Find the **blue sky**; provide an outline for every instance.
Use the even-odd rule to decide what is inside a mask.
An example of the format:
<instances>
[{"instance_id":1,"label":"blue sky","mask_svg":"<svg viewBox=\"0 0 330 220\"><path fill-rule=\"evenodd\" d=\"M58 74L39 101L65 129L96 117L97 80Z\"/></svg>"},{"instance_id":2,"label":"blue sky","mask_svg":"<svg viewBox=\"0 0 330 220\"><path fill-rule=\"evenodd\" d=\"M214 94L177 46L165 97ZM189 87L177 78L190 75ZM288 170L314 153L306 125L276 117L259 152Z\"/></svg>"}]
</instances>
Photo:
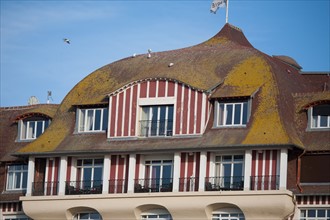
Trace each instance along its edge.
<instances>
[{"instance_id":1,"label":"blue sky","mask_svg":"<svg viewBox=\"0 0 330 220\"><path fill-rule=\"evenodd\" d=\"M225 9L221 8L214 14L210 13L211 0L168 0L159 1L155 0L143 1L114 0L102 1L61 1L1 0L1 65L0 107L26 105L30 96L36 96L42 104L47 102L47 91L52 91L52 103L60 103L68 92L81 80L96 69L120 59L136 54L146 53L149 48L153 51L171 50L194 45L202 42L214 36L225 24ZM329 43L330 35L330 0L288 0L284 1L276 0L229 0L229 23L242 29L245 35L254 47L269 55L287 55L292 57L303 67L303 71L330 71L330 48ZM71 44L63 43L63 38L71 39Z\"/></svg>"}]
</instances>

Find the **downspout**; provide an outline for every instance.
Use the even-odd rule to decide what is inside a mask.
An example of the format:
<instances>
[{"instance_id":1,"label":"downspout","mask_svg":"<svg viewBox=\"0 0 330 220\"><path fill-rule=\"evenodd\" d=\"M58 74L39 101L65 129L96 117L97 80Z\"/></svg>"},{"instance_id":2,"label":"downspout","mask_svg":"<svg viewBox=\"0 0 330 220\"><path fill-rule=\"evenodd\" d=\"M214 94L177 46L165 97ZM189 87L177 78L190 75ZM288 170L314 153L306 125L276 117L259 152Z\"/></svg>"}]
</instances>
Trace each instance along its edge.
<instances>
[{"instance_id":1,"label":"downspout","mask_svg":"<svg viewBox=\"0 0 330 220\"><path fill-rule=\"evenodd\" d=\"M298 188L300 192L304 192L303 191L302 187L300 183L301 169L301 158L306 152L306 150L304 150L303 153L302 153L298 156L297 163L297 174L296 181L296 185Z\"/></svg>"}]
</instances>

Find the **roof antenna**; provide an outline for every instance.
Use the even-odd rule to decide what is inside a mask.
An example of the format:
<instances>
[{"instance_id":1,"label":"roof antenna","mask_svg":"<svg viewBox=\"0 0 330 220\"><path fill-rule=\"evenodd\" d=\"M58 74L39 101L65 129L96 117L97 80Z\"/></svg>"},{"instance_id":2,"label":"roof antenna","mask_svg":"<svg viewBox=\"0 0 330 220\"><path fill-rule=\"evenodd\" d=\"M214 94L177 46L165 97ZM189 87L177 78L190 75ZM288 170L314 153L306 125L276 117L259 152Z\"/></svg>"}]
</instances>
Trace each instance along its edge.
<instances>
[{"instance_id":1,"label":"roof antenna","mask_svg":"<svg viewBox=\"0 0 330 220\"><path fill-rule=\"evenodd\" d=\"M151 58L151 54L152 50L150 49L148 49L148 53L147 58Z\"/></svg>"},{"instance_id":2,"label":"roof antenna","mask_svg":"<svg viewBox=\"0 0 330 220\"><path fill-rule=\"evenodd\" d=\"M52 92L51 91L47 91L47 104L50 104L50 98L53 102L52 96Z\"/></svg>"}]
</instances>

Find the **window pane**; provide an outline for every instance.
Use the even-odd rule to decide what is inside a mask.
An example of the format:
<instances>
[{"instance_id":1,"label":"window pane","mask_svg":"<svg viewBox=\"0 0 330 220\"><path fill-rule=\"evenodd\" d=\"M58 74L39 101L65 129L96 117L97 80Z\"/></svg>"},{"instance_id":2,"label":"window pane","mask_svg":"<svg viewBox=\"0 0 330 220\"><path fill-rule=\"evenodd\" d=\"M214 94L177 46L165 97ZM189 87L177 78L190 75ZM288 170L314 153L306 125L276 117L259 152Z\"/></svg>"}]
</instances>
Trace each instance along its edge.
<instances>
[{"instance_id":1,"label":"window pane","mask_svg":"<svg viewBox=\"0 0 330 220\"><path fill-rule=\"evenodd\" d=\"M235 104L234 107L235 105L234 121L235 126L236 125L240 125L241 123L241 106L243 105L239 104Z\"/></svg>"},{"instance_id":2,"label":"window pane","mask_svg":"<svg viewBox=\"0 0 330 220\"><path fill-rule=\"evenodd\" d=\"M247 124L247 116L248 112L247 105L248 107L247 102L244 102L243 105L243 117L242 124L245 125Z\"/></svg>"},{"instance_id":3,"label":"window pane","mask_svg":"<svg viewBox=\"0 0 330 220\"><path fill-rule=\"evenodd\" d=\"M320 116L320 127L328 127L328 116Z\"/></svg>"},{"instance_id":4,"label":"window pane","mask_svg":"<svg viewBox=\"0 0 330 220\"><path fill-rule=\"evenodd\" d=\"M94 130L93 129L93 120L94 110L88 110L87 113L87 122L86 127L88 131Z\"/></svg>"},{"instance_id":5,"label":"window pane","mask_svg":"<svg viewBox=\"0 0 330 220\"><path fill-rule=\"evenodd\" d=\"M234 164L234 171L233 175L236 177L238 177L242 176L243 171L242 167L243 169L243 164L241 163L238 163Z\"/></svg>"},{"instance_id":6,"label":"window pane","mask_svg":"<svg viewBox=\"0 0 330 220\"><path fill-rule=\"evenodd\" d=\"M233 109L233 105L226 105L226 125L232 125Z\"/></svg>"},{"instance_id":7,"label":"window pane","mask_svg":"<svg viewBox=\"0 0 330 220\"><path fill-rule=\"evenodd\" d=\"M79 131L84 131L85 127L85 118L86 110L82 109L81 111L80 109L79 124Z\"/></svg>"},{"instance_id":8,"label":"window pane","mask_svg":"<svg viewBox=\"0 0 330 220\"><path fill-rule=\"evenodd\" d=\"M326 214L324 209L319 209L317 213L317 217L326 217ZM330 214L330 213L329 212L329 214ZM329 215L329 217L330 217L330 216Z\"/></svg>"},{"instance_id":9,"label":"window pane","mask_svg":"<svg viewBox=\"0 0 330 220\"><path fill-rule=\"evenodd\" d=\"M37 121L37 126L36 137L39 137L43 132L43 121Z\"/></svg>"},{"instance_id":10,"label":"window pane","mask_svg":"<svg viewBox=\"0 0 330 220\"><path fill-rule=\"evenodd\" d=\"M22 188L25 189L26 189L27 185L27 173L28 172L24 171L23 176Z\"/></svg>"},{"instance_id":11,"label":"window pane","mask_svg":"<svg viewBox=\"0 0 330 220\"><path fill-rule=\"evenodd\" d=\"M94 177L93 179L98 182L95 184L99 185L102 183L100 182L102 179L102 173L103 169L100 167L96 168L94 168Z\"/></svg>"},{"instance_id":12,"label":"window pane","mask_svg":"<svg viewBox=\"0 0 330 220\"><path fill-rule=\"evenodd\" d=\"M151 136L155 136L157 135L158 119L158 108L157 106L153 106L151 107L152 111L151 126Z\"/></svg>"},{"instance_id":13,"label":"window pane","mask_svg":"<svg viewBox=\"0 0 330 220\"><path fill-rule=\"evenodd\" d=\"M99 131L101 128L101 111L102 110L99 109L95 110L95 125L94 130Z\"/></svg>"},{"instance_id":14,"label":"window pane","mask_svg":"<svg viewBox=\"0 0 330 220\"><path fill-rule=\"evenodd\" d=\"M308 211L307 214L308 212L308 217L316 217L316 210L308 210Z\"/></svg>"},{"instance_id":15,"label":"window pane","mask_svg":"<svg viewBox=\"0 0 330 220\"><path fill-rule=\"evenodd\" d=\"M28 121L28 133L27 138L32 139L30 138L35 138L35 123L34 121L30 121L29 123Z\"/></svg>"},{"instance_id":16,"label":"window pane","mask_svg":"<svg viewBox=\"0 0 330 220\"><path fill-rule=\"evenodd\" d=\"M167 165L163 166L163 178L164 178L168 179L172 177L171 172L172 174L172 166L170 165Z\"/></svg>"},{"instance_id":17,"label":"window pane","mask_svg":"<svg viewBox=\"0 0 330 220\"><path fill-rule=\"evenodd\" d=\"M107 130L108 126L108 109L106 108L104 109L103 110L103 121L102 130Z\"/></svg>"},{"instance_id":18,"label":"window pane","mask_svg":"<svg viewBox=\"0 0 330 220\"><path fill-rule=\"evenodd\" d=\"M17 172L14 174L15 182L15 187L16 189L20 189L21 187L20 188L21 178L21 173Z\"/></svg>"},{"instance_id":19,"label":"window pane","mask_svg":"<svg viewBox=\"0 0 330 220\"><path fill-rule=\"evenodd\" d=\"M218 112L219 110L218 115L218 125L224 125L224 120L223 122L224 118L224 104L219 103L219 107Z\"/></svg>"}]
</instances>

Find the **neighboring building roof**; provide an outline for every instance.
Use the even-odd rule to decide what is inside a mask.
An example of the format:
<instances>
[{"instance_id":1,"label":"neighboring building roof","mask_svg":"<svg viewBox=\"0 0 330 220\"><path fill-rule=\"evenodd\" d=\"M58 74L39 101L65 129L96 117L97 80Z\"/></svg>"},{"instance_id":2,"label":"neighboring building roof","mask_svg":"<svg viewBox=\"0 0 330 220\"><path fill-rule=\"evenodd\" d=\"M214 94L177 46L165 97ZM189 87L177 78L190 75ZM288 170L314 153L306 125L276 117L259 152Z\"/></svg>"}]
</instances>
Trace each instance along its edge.
<instances>
[{"instance_id":1,"label":"neighboring building roof","mask_svg":"<svg viewBox=\"0 0 330 220\"><path fill-rule=\"evenodd\" d=\"M58 105L52 104L38 104L36 105L23 106L13 107L4 107L0 108L0 161L12 161L18 159L11 156L12 153L18 150L28 144L30 142L20 142L16 141L18 132L17 120L25 118L28 116L40 116L51 118L55 115Z\"/></svg>"},{"instance_id":2,"label":"neighboring building roof","mask_svg":"<svg viewBox=\"0 0 330 220\"><path fill-rule=\"evenodd\" d=\"M120 152L142 150L188 149L201 147L205 148L243 146L295 146L301 148L308 148L310 143L304 139L306 127L300 126L299 121L301 116L296 116L293 93L306 93L325 92L327 100L329 89L323 92L324 83L330 84L329 77L325 75L310 76L300 74L300 66L290 58L283 62L282 58L274 58L263 53L254 48L248 41L241 30L227 23L214 37L198 45L175 50L151 53L151 57L147 58L146 54L126 58L107 65L93 72L77 84L67 95L61 104L52 123L45 133L35 141L20 150L19 154L78 152ZM174 79L210 94L210 98L220 98L224 95L232 97L238 97L254 95L250 122L246 128L232 129L212 129L212 114L204 136L191 138L162 138L135 140L107 141L106 134L74 134L75 120L75 113L74 106L108 103L107 95L113 93L122 87L136 81L150 78L159 78ZM320 140L324 141L322 146L330 151L330 142L326 142L319 132ZM294 118L299 125L297 127L293 122Z\"/></svg>"}]
</instances>

